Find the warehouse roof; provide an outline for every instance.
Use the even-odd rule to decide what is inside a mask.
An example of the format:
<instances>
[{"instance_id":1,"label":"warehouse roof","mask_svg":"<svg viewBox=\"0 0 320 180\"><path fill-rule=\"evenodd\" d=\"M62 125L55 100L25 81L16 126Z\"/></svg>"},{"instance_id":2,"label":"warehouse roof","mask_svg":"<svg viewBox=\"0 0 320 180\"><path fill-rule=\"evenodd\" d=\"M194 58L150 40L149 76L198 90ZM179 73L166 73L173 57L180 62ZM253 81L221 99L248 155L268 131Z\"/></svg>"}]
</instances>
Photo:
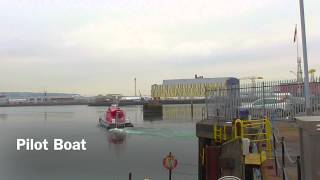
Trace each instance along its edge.
<instances>
[{"instance_id":1,"label":"warehouse roof","mask_svg":"<svg viewBox=\"0 0 320 180\"><path fill-rule=\"evenodd\" d=\"M219 78L204 78L186 79L179 79L163 80L163 85L169 85L186 84L199 84L216 83L224 83L228 80L238 80L237 78L231 77L221 77Z\"/></svg>"}]
</instances>

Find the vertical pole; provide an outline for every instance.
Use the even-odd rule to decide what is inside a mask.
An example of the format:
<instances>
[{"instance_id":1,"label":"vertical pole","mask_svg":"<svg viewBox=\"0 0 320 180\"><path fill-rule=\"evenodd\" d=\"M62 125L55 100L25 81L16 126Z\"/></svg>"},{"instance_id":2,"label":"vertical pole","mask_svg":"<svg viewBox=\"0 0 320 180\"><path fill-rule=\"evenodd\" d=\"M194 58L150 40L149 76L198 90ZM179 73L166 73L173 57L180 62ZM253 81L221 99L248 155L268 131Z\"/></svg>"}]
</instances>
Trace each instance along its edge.
<instances>
[{"instance_id":1,"label":"vertical pole","mask_svg":"<svg viewBox=\"0 0 320 180\"><path fill-rule=\"evenodd\" d=\"M297 53L296 51L297 55L297 61L299 58L299 42L298 35L296 35L296 49ZM297 24L295 25L296 31L298 31L298 29ZM299 69L297 72L297 76L299 73ZM300 77L297 77L297 81L299 78Z\"/></svg>"},{"instance_id":2,"label":"vertical pole","mask_svg":"<svg viewBox=\"0 0 320 180\"><path fill-rule=\"evenodd\" d=\"M47 92L45 88L44 93L44 97L43 102L46 103L47 103Z\"/></svg>"},{"instance_id":3,"label":"vertical pole","mask_svg":"<svg viewBox=\"0 0 320 180\"><path fill-rule=\"evenodd\" d=\"M301 58L299 54L299 36L297 35L298 33L298 28L296 23L295 29L297 32L296 36L295 34L296 40L296 49L297 53L296 51L297 55L297 72L296 77L297 75L297 81L298 83L303 82L303 79L301 65Z\"/></svg>"},{"instance_id":4,"label":"vertical pole","mask_svg":"<svg viewBox=\"0 0 320 180\"><path fill-rule=\"evenodd\" d=\"M299 130L300 144L300 166L302 179L305 180L306 175L305 174L305 162L304 164L305 159L305 155L304 150L305 152L304 148L306 143L303 141L305 141L303 137L303 130L300 126Z\"/></svg>"},{"instance_id":5,"label":"vertical pole","mask_svg":"<svg viewBox=\"0 0 320 180\"><path fill-rule=\"evenodd\" d=\"M206 109L206 119L209 119L209 117L208 114L209 116L208 109L208 100L209 96L208 98L208 92L206 86L205 88L205 95Z\"/></svg>"},{"instance_id":6,"label":"vertical pole","mask_svg":"<svg viewBox=\"0 0 320 180\"><path fill-rule=\"evenodd\" d=\"M171 178L172 170L170 166L169 173L169 180L171 180ZM170 159L172 156L171 152L170 151L169 153Z\"/></svg>"},{"instance_id":7,"label":"vertical pole","mask_svg":"<svg viewBox=\"0 0 320 180\"><path fill-rule=\"evenodd\" d=\"M274 164L275 162L276 171L276 175L278 175L278 166L277 162L276 147L276 139L274 133L273 136L273 148L275 161Z\"/></svg>"},{"instance_id":8,"label":"vertical pole","mask_svg":"<svg viewBox=\"0 0 320 180\"><path fill-rule=\"evenodd\" d=\"M193 105L193 99L191 99L191 118L193 119L194 110Z\"/></svg>"},{"instance_id":9,"label":"vertical pole","mask_svg":"<svg viewBox=\"0 0 320 180\"><path fill-rule=\"evenodd\" d=\"M265 87L264 82L262 82L262 91L263 95L262 93L263 97L263 118L266 118L266 114L265 101L265 92L264 85Z\"/></svg>"},{"instance_id":10,"label":"vertical pole","mask_svg":"<svg viewBox=\"0 0 320 180\"><path fill-rule=\"evenodd\" d=\"M298 83L303 82L303 79L301 65L301 58L299 52L299 37L300 36L296 35L296 43L297 59L297 81ZM298 31L297 24L296 25L296 31Z\"/></svg>"},{"instance_id":11,"label":"vertical pole","mask_svg":"<svg viewBox=\"0 0 320 180\"><path fill-rule=\"evenodd\" d=\"M204 120L204 107L202 107L202 120Z\"/></svg>"},{"instance_id":12,"label":"vertical pole","mask_svg":"<svg viewBox=\"0 0 320 180\"><path fill-rule=\"evenodd\" d=\"M129 172L129 180L132 180L132 174L133 173Z\"/></svg>"},{"instance_id":13,"label":"vertical pole","mask_svg":"<svg viewBox=\"0 0 320 180\"><path fill-rule=\"evenodd\" d=\"M202 153L201 155L202 151L203 139L199 137L198 140L198 180L202 180L202 167L203 169L202 164Z\"/></svg>"},{"instance_id":14,"label":"vertical pole","mask_svg":"<svg viewBox=\"0 0 320 180\"><path fill-rule=\"evenodd\" d=\"M282 174L283 180L285 180L285 156L284 152L285 154L284 149L284 137L280 138L283 140L281 140L282 150Z\"/></svg>"},{"instance_id":15,"label":"vertical pole","mask_svg":"<svg viewBox=\"0 0 320 180\"><path fill-rule=\"evenodd\" d=\"M301 171L300 160L300 156L297 156L297 168L298 180L301 180Z\"/></svg>"},{"instance_id":16,"label":"vertical pole","mask_svg":"<svg viewBox=\"0 0 320 180\"><path fill-rule=\"evenodd\" d=\"M304 69L304 89L305 95L306 111L306 115L311 115L312 113L310 101L309 80L308 69L308 65L307 46L306 40L305 25L304 8L304 4L303 0L299 0L300 4L300 10L301 28L302 41L303 51Z\"/></svg>"},{"instance_id":17,"label":"vertical pole","mask_svg":"<svg viewBox=\"0 0 320 180\"><path fill-rule=\"evenodd\" d=\"M136 97L136 78L134 78L134 88L135 94L134 94Z\"/></svg>"}]
</instances>

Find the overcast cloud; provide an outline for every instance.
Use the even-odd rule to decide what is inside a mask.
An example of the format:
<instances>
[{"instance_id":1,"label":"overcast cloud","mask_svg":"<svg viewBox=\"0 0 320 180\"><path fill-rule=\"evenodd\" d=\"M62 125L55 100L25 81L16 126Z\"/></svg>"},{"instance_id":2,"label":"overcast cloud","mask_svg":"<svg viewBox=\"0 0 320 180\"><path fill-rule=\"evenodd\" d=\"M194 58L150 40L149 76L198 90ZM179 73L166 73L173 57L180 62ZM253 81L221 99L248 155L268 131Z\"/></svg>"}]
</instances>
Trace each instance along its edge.
<instances>
[{"instance_id":1,"label":"overcast cloud","mask_svg":"<svg viewBox=\"0 0 320 180\"><path fill-rule=\"evenodd\" d=\"M293 40L294 25L300 22L298 5L298 0L240 0L219 1L215 0L128 0L124 1L112 0L107 1L99 0L68 0L1 0L0 5L0 73L0 92L9 91L42 91L46 88L48 92L69 92L90 95L112 93L122 93L128 95L134 95L133 78L137 77L137 86L143 94L150 94L150 85L157 83L161 83L163 79L182 78L192 78L195 73L207 77L217 77L230 76L239 77L255 75L262 76L266 79L286 79L295 77L288 72L296 69L296 50ZM320 71L320 0L305 0L305 7L309 62L309 67Z\"/></svg>"}]
</instances>

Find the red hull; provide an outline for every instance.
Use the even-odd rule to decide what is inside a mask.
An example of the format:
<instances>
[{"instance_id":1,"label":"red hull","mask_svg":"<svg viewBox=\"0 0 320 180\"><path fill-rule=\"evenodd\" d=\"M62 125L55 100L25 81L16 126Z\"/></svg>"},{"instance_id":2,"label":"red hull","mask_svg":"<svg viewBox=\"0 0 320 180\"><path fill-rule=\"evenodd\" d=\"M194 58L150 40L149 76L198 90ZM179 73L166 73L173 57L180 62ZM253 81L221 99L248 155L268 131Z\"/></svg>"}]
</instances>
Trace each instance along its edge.
<instances>
[{"instance_id":1,"label":"red hull","mask_svg":"<svg viewBox=\"0 0 320 180\"><path fill-rule=\"evenodd\" d=\"M106 116L104 121L109 124L122 124L126 122L125 115L124 111L119 108L120 107L111 106L111 108L110 106L106 112Z\"/></svg>"},{"instance_id":2,"label":"red hull","mask_svg":"<svg viewBox=\"0 0 320 180\"><path fill-rule=\"evenodd\" d=\"M103 118L99 118L99 122L100 126L105 127L108 129L114 128L118 128L133 127L133 125L129 122L127 122L125 114L125 112L118 107L116 106L110 106L107 110L105 115Z\"/></svg>"}]
</instances>

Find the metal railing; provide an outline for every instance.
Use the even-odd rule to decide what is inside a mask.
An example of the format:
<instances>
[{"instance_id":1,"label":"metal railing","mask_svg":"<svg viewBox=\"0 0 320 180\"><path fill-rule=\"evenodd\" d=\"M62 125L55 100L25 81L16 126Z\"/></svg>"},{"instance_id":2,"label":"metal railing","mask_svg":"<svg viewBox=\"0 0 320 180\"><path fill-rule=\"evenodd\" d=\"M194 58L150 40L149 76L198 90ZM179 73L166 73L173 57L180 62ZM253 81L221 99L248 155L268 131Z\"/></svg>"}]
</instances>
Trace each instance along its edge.
<instances>
[{"instance_id":1,"label":"metal railing","mask_svg":"<svg viewBox=\"0 0 320 180\"><path fill-rule=\"evenodd\" d=\"M263 119L255 120L243 120L237 119L233 122L232 123L232 131L227 132L227 124L214 124L213 127L213 139L216 144L221 144L236 140L237 139L247 138L248 139L253 143L259 146L258 150L260 154L263 150L264 151L266 152L266 156L269 160L273 157L272 152L272 146L271 142L272 136L272 132L270 120L267 118Z\"/></svg>"},{"instance_id":2,"label":"metal railing","mask_svg":"<svg viewBox=\"0 0 320 180\"><path fill-rule=\"evenodd\" d=\"M272 120L278 120L291 119L297 116L305 115L306 111L305 106L304 89L303 82L297 82L294 80L285 80L283 81L273 81L261 82L253 84L242 84L228 87L224 86L223 87L210 90L208 87L205 92L206 96L206 108L207 112L206 115L208 119L212 119L216 117L222 118L228 121L236 118L245 119L259 119L267 116ZM313 113L320 113L320 78L315 78L313 82L310 82L310 98L312 110Z\"/></svg>"},{"instance_id":3,"label":"metal railing","mask_svg":"<svg viewBox=\"0 0 320 180\"><path fill-rule=\"evenodd\" d=\"M255 143L259 146L258 150L260 153L265 150L267 158L270 159L273 157L272 154L271 133L272 135L270 120L266 118L267 119L253 120L243 120L237 119L234 124L233 126L233 130L234 138L246 138L250 139L250 142Z\"/></svg>"},{"instance_id":4,"label":"metal railing","mask_svg":"<svg viewBox=\"0 0 320 180\"><path fill-rule=\"evenodd\" d=\"M301 162L299 154L295 159L294 156L290 155L287 149L288 149L284 137L281 137L281 140L279 140L279 132L277 128L272 128L274 129L273 134L273 151L276 169L276 175L278 175L282 176L282 179L285 180L289 180L286 169L287 163L288 163L292 166L296 166L297 170L297 179L300 180L301 180ZM279 146L281 147L281 151L279 151ZM281 163L280 164L279 159L281 159Z\"/></svg>"}]
</instances>

